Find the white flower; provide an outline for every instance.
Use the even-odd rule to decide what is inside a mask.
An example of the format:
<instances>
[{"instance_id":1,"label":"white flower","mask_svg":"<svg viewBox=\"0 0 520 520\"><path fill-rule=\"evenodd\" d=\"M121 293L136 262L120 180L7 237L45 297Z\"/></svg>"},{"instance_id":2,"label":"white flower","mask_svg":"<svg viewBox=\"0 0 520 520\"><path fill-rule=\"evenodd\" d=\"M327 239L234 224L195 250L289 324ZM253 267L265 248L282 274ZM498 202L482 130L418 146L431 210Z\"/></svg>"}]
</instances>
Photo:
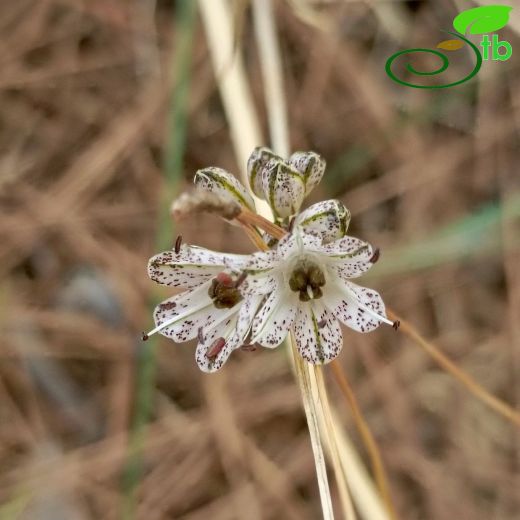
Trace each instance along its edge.
<instances>
[{"instance_id":1,"label":"white flower","mask_svg":"<svg viewBox=\"0 0 520 520\"><path fill-rule=\"evenodd\" d=\"M244 344L249 333L253 317L262 299L260 295L253 294L243 295L240 285L243 280L238 273L248 261L248 256L217 253L201 248L183 245L177 251L165 251L151 258L148 265L149 276L155 281L161 284L186 289L185 291L162 302L155 308L154 317L156 327L144 336L147 337L158 332L178 342L183 342L197 338L196 360L199 367L206 372L213 372L220 369L231 353Z\"/></svg>"},{"instance_id":2,"label":"white flower","mask_svg":"<svg viewBox=\"0 0 520 520\"><path fill-rule=\"evenodd\" d=\"M393 325L386 317L384 303L377 292L354 284L350 280L361 275L371 267L374 251L370 245L356 238L346 236L323 246L320 238L303 233L299 227L294 233L283 238L275 249L264 253L255 253L245 270L248 274L245 290L251 294L263 294L265 300L255 317L252 326L252 341L271 348L278 346L285 338L291 328L294 332L299 352L308 361L315 364L326 363L338 356L342 346L342 334L338 320L356 331L367 332L375 329L383 322Z\"/></svg>"}]
</instances>

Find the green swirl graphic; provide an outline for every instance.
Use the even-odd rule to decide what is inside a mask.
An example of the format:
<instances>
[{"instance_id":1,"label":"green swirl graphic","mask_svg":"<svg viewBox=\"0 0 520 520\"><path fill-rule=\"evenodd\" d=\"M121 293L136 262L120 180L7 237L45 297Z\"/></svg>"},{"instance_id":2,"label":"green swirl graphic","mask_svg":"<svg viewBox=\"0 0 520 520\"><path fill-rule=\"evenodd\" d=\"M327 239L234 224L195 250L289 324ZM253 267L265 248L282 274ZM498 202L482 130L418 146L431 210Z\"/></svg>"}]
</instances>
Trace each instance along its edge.
<instances>
[{"instance_id":1,"label":"green swirl graphic","mask_svg":"<svg viewBox=\"0 0 520 520\"><path fill-rule=\"evenodd\" d=\"M388 58L385 67L386 72L392 80L402 85L414 88L427 89L438 89L452 87L463 83L474 77L479 71L482 65L482 56L478 48L470 41L460 34L449 31L443 31L463 40L471 47L475 54L476 58L475 66L468 76L458 81L443 85L436 85L432 86L418 85L401 80L392 72L392 65L395 59L404 54L419 52L429 53L437 56L441 59L442 63L436 70L429 72L424 72L418 71L409 64L406 65L406 69L411 73L416 75L427 76L436 75L441 73L448 68L449 64L448 57L439 51L431 49L421 48L409 49L397 52Z\"/></svg>"}]
</instances>

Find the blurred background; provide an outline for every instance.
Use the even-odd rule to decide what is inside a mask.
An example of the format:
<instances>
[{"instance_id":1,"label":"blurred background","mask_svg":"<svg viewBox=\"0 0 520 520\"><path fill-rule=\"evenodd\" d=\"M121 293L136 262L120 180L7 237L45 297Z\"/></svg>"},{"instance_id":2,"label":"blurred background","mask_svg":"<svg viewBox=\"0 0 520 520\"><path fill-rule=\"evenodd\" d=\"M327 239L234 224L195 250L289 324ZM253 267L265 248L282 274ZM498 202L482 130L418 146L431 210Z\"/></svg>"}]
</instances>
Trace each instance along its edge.
<instances>
[{"instance_id":1,"label":"blurred background","mask_svg":"<svg viewBox=\"0 0 520 520\"><path fill-rule=\"evenodd\" d=\"M152 283L145 272L149 256L172 245L179 232L187 243L241 253L254 250L240 229L204 216L174 224L167 210L176 193L189 188L196 169L213 164L240 173L218 87L225 71L215 75L197 2L165 0L22 0L0 3L0 319L2 324L0 374L0 519L80 519L318 519L321 515L313 458L298 390L284 349L236 352L218 375L203 375L195 365L193 344L177 345L163 338L142 344L139 332L150 328L153 305L172 292ZM512 44L513 56L507 61L485 61L477 77L457 87L423 91L400 85L385 75L385 62L391 54L410 47L435 48L459 11L479 5L468 1L279 1L273 5L281 48L292 150L315 150L326 158L329 169L308 203L326 198L340 198L352 212L351 233L381 247L381 260L361 282L381 292L387 305L414 326L491 392L518 408L520 399L520 161L520 48L518 11L499 35ZM387 328L365 335L345 330L341 362L382 453L395 505L401 519L520 519L520 440L517 428L484 406L430 360L406 335ZM230 2L236 55L242 59L265 141L268 146L268 119L252 9L247 0ZM343 426L369 467L369 463L346 404L326 369L329 390ZM430 84L458 80L473 68L471 56L461 49L451 68ZM421 68L436 68L435 58L422 56Z\"/></svg>"}]
</instances>

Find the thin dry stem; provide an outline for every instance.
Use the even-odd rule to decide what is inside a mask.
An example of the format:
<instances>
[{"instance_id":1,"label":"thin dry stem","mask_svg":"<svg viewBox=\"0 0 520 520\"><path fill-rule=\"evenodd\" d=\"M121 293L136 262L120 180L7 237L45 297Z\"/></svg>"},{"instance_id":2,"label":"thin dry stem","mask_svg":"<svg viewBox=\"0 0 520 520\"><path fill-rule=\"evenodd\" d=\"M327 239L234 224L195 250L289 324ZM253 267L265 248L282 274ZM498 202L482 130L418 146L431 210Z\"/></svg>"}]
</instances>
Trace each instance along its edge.
<instances>
[{"instance_id":1,"label":"thin dry stem","mask_svg":"<svg viewBox=\"0 0 520 520\"><path fill-rule=\"evenodd\" d=\"M322 367L318 366L312 371L315 377L316 389L321 403L322 419L327 428L324 428L330 452L330 456L334 469L338 484L339 494L346 520L355 520L356 517L349 491L348 484L345 477L346 469L342 467L342 462L338 448L337 435L334 419L332 415L326 387L324 379Z\"/></svg>"},{"instance_id":2,"label":"thin dry stem","mask_svg":"<svg viewBox=\"0 0 520 520\"><path fill-rule=\"evenodd\" d=\"M256 226L266 232L273 237L277 239L281 239L288 232L283 229L275 224L274 224L261 215L255 213L244 207L242 207L242 211L240 213L236 218L237 221L246 225L252 226Z\"/></svg>"},{"instance_id":3,"label":"thin dry stem","mask_svg":"<svg viewBox=\"0 0 520 520\"><path fill-rule=\"evenodd\" d=\"M400 330L408 336L436 361L438 365L453 376L463 385L476 397L495 411L518 426L520 426L520 413L507 404L491 394L486 390L469 375L461 369L443 353L432 343L423 338L417 330L408 322L402 318L398 317L395 313L389 310L388 314L391 319L401 321Z\"/></svg>"},{"instance_id":4,"label":"thin dry stem","mask_svg":"<svg viewBox=\"0 0 520 520\"><path fill-rule=\"evenodd\" d=\"M398 519L392 501L381 455L376 442L362 414L354 393L343 371L341 365L336 361L332 361L331 366L333 374L339 386L351 409L353 418L364 443L370 458L374 474L375 479L389 515L392 520Z\"/></svg>"},{"instance_id":5,"label":"thin dry stem","mask_svg":"<svg viewBox=\"0 0 520 520\"><path fill-rule=\"evenodd\" d=\"M289 338L289 348L292 354L296 375L300 388L309 430L314 457L321 502L324 520L328 520L334 518L324 456L320 438L319 419L317 411L321 406L319 399L319 395L313 391L310 376L312 367L307 365L303 358L297 352L295 340L291 331Z\"/></svg>"}]
</instances>

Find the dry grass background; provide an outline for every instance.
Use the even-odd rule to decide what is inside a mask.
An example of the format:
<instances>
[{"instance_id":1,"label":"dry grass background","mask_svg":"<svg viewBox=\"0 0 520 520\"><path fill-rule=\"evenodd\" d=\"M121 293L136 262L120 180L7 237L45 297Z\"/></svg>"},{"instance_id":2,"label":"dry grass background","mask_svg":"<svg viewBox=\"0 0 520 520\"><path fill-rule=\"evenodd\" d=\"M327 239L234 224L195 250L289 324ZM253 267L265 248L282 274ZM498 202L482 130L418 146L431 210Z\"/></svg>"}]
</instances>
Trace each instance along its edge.
<instances>
[{"instance_id":1,"label":"dry grass background","mask_svg":"<svg viewBox=\"0 0 520 520\"><path fill-rule=\"evenodd\" d=\"M136 0L21 0L0 4L0 247L2 340L0 378L0 517L44 520L135 517L145 519L320 518L313 460L299 394L284 350L237 352L218 376L203 376L194 364L194 346L158 341L151 419L143 445L142 476L134 489L124 480L133 412L142 397L136 381L144 350L138 334L150 325L150 304L169 293L148 280L145 267L161 235L172 244L177 231L192 243L239 252L252 250L239 229L203 216L174 226L158 209L174 196L175 179L167 178L183 156L179 189L187 188L195 170L213 164L238 172L202 26L197 16L192 28L179 24L179 11L172 1ZM438 91L418 91L392 83L383 72L387 56L403 48L434 45L441 28L449 29L455 13L473 4L448 0L425 2L294 2L275 2L284 66L292 149L315 149L328 159L328 174L311 198L339 197L353 212L352 233L382 247L382 259L365 283L379 289L389 306L406 318L494 394L519 407L520 397L519 141L520 113L519 39L512 26L499 33L514 46L511 61L485 63L477 78L459 87ZM366 336L347 331L340 360L381 449L397 509L402 519L519 519L519 430L473 398L403 335L386 327ZM267 130L260 68L247 1L235 1L237 46L243 54L252 91ZM187 103L175 107L179 83L187 85L174 58L180 27L193 33ZM331 379L328 386L344 426L364 454L345 402ZM182 143L182 108L186 111L187 137Z\"/></svg>"}]
</instances>

